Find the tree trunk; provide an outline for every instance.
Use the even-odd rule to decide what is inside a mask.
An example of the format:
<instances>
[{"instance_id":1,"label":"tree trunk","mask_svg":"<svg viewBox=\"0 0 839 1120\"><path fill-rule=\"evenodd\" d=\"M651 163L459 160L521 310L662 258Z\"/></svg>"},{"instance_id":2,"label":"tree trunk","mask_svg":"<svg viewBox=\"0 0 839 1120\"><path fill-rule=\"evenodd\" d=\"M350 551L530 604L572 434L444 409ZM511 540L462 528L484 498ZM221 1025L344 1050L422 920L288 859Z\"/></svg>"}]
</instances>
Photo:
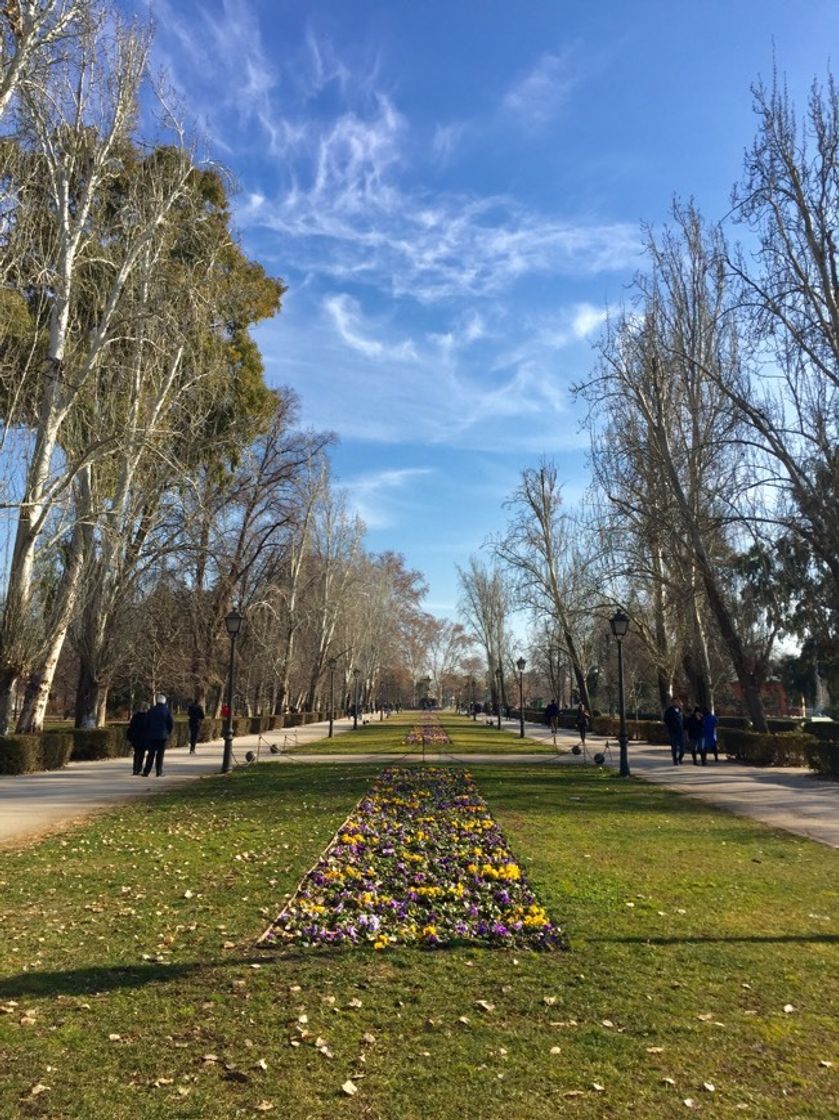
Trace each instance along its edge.
<instances>
[{"instance_id":1,"label":"tree trunk","mask_svg":"<svg viewBox=\"0 0 839 1120\"><path fill-rule=\"evenodd\" d=\"M88 659L80 653L79 664L79 672L76 695L75 718L74 727L85 729L95 728L97 724L99 708L100 688L99 682L95 677L93 668Z\"/></svg>"}]
</instances>

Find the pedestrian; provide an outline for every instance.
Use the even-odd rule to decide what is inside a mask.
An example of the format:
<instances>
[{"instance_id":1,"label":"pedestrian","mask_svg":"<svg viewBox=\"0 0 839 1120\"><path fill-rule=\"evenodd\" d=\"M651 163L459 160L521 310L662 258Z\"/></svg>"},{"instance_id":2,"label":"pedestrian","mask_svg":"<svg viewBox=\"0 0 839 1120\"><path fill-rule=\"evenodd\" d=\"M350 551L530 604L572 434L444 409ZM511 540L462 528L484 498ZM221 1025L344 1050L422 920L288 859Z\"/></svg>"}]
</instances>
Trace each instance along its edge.
<instances>
[{"instance_id":1,"label":"pedestrian","mask_svg":"<svg viewBox=\"0 0 839 1120\"><path fill-rule=\"evenodd\" d=\"M713 752L715 761L718 761L717 721L717 717L709 708L705 708L703 712L703 729L702 752L701 759L702 765L706 765L707 755L709 750Z\"/></svg>"},{"instance_id":2,"label":"pedestrian","mask_svg":"<svg viewBox=\"0 0 839 1120\"><path fill-rule=\"evenodd\" d=\"M545 713L546 722L551 730L552 737L555 744L558 725L559 711L559 707L556 700L552 700L546 708Z\"/></svg>"},{"instance_id":3,"label":"pedestrian","mask_svg":"<svg viewBox=\"0 0 839 1120\"><path fill-rule=\"evenodd\" d=\"M694 765L699 765L698 757L702 752L703 730L703 715L701 709L696 705L687 721L687 732L688 744L692 757Z\"/></svg>"},{"instance_id":4,"label":"pedestrian","mask_svg":"<svg viewBox=\"0 0 839 1120\"><path fill-rule=\"evenodd\" d=\"M576 725L580 735L581 744L585 747L586 739L586 733L590 726L590 715L582 702L578 706L576 721Z\"/></svg>"},{"instance_id":5,"label":"pedestrian","mask_svg":"<svg viewBox=\"0 0 839 1120\"><path fill-rule=\"evenodd\" d=\"M189 731L189 754L196 753L196 746L201 724L205 717L204 710L197 698L188 706L187 712Z\"/></svg>"},{"instance_id":6,"label":"pedestrian","mask_svg":"<svg viewBox=\"0 0 839 1120\"><path fill-rule=\"evenodd\" d=\"M668 731L670 742L673 765L681 764L684 753L684 740L683 715L681 705L677 699L671 697L670 703L663 715L663 719Z\"/></svg>"},{"instance_id":7,"label":"pedestrian","mask_svg":"<svg viewBox=\"0 0 839 1120\"><path fill-rule=\"evenodd\" d=\"M133 713L126 732L127 741L133 746L133 774L138 775L142 774L144 756L147 746L147 732L148 712L146 704L141 703Z\"/></svg>"},{"instance_id":8,"label":"pedestrian","mask_svg":"<svg viewBox=\"0 0 839 1120\"><path fill-rule=\"evenodd\" d=\"M148 711L146 733L148 751L142 776L148 777L154 763L157 777L162 776L163 760L167 743L173 729L173 721L171 713L166 701L166 695L156 693L154 706Z\"/></svg>"}]
</instances>

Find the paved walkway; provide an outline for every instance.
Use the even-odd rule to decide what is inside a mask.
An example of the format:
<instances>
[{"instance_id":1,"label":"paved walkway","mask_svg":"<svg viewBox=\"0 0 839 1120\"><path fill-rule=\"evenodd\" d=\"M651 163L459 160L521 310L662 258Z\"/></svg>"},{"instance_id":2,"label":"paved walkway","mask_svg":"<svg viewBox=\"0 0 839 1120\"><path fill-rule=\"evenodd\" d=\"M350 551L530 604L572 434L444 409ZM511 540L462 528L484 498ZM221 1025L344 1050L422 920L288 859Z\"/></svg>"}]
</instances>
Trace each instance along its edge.
<instances>
[{"instance_id":1,"label":"paved walkway","mask_svg":"<svg viewBox=\"0 0 839 1120\"><path fill-rule=\"evenodd\" d=\"M43 833L57 826L66 826L91 813L113 807L117 804L220 771L223 751L222 739L199 745L193 756L184 748L167 750L162 778L133 776L131 757L87 762L71 762L64 769L13 776L0 775L0 844ZM282 749L286 738L289 744L303 744L326 738L329 723L325 721L297 728L236 737L233 748L234 761L243 761L246 752L259 750L262 757L273 743ZM335 735L351 730L352 721L342 718L335 721Z\"/></svg>"},{"instance_id":2,"label":"paved walkway","mask_svg":"<svg viewBox=\"0 0 839 1120\"><path fill-rule=\"evenodd\" d=\"M805 769L793 768L760 769L721 760L704 768L690 765L672 767L669 748L630 743L629 754L632 775L714 804L731 811L839 848L839 783L820 780ZM200 745L194 756L180 748L167 753L163 779L135 777L130 772L130 758L72 763L62 770L18 776L0 776L0 844L37 836L52 828L68 825L92 813L220 770L223 746L221 741ZM578 736L564 730L557 735L557 754L534 753L525 749L508 754L447 755L428 750L426 756L430 764L454 760L470 765L542 764L547 765L584 765L584 759L569 752ZM321 743L316 752L271 755L284 764L341 762L383 764L407 757L403 751L390 754L335 754L325 741L328 724L324 721L296 729L297 745ZM233 756L241 762L247 750L267 752L273 743L282 749L287 732L278 731L235 739ZM550 731L545 725L526 724L526 741L550 743ZM336 736L351 729L353 721L344 719L335 721ZM593 751L603 750L607 741L603 737L588 736ZM518 721L504 719L503 730L517 732ZM611 739L611 762L618 767L617 743ZM415 748L408 756L415 761L421 754Z\"/></svg>"},{"instance_id":3,"label":"paved walkway","mask_svg":"<svg viewBox=\"0 0 839 1120\"><path fill-rule=\"evenodd\" d=\"M822 779L808 769L795 767L763 768L742 765L728 760L721 754L719 763L710 761L706 767L693 766L689 753L681 766L673 766L669 747L630 742L628 751L631 775L675 791L707 801L740 816L745 816L810 838L839 849L839 782ZM528 724L525 729L527 738L550 741L549 728ZM567 747L578 741L578 735L562 731L557 737L559 747ZM604 737L588 735L592 749L603 751L607 741ZM610 739L611 762L618 767L618 743ZM562 762L582 764L581 756L564 755ZM513 721L502 721L506 730L515 730L518 725Z\"/></svg>"}]
</instances>

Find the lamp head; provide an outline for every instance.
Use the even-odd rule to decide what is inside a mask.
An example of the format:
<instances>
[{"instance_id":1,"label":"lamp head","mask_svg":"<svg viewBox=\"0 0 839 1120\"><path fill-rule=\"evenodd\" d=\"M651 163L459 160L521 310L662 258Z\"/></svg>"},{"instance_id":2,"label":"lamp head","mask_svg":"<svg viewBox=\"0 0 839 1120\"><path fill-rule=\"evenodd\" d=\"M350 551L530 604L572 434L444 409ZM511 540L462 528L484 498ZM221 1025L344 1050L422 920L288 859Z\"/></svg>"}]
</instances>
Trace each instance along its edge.
<instances>
[{"instance_id":1,"label":"lamp head","mask_svg":"<svg viewBox=\"0 0 839 1120\"><path fill-rule=\"evenodd\" d=\"M526 660L522 657L517 660L517 667L520 673L524 671L526 666Z\"/></svg>"},{"instance_id":2,"label":"lamp head","mask_svg":"<svg viewBox=\"0 0 839 1120\"><path fill-rule=\"evenodd\" d=\"M232 638L237 636L241 629L244 619L243 615L234 607L225 617L225 624L228 635Z\"/></svg>"},{"instance_id":3,"label":"lamp head","mask_svg":"<svg viewBox=\"0 0 839 1120\"><path fill-rule=\"evenodd\" d=\"M610 620L610 624L611 630L616 639L620 641L626 636L629 626L629 617L624 611L619 609Z\"/></svg>"}]
</instances>

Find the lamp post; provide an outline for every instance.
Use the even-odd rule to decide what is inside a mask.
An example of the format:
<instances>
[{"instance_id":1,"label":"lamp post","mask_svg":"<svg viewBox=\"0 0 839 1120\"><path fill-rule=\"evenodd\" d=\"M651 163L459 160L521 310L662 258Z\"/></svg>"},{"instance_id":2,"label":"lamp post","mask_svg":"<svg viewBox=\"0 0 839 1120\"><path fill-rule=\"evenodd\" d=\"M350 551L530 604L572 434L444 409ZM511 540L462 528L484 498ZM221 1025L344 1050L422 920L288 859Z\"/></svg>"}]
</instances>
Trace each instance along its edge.
<instances>
[{"instance_id":1,"label":"lamp post","mask_svg":"<svg viewBox=\"0 0 839 1120\"><path fill-rule=\"evenodd\" d=\"M330 696L329 719L329 728L328 737L332 738L334 734L334 675L337 663L337 659L333 656L328 662L330 673Z\"/></svg>"},{"instance_id":2,"label":"lamp post","mask_svg":"<svg viewBox=\"0 0 839 1120\"><path fill-rule=\"evenodd\" d=\"M495 673L497 685L497 726L500 731L502 727L501 718L502 694L502 686L503 674L500 666L496 668Z\"/></svg>"},{"instance_id":3,"label":"lamp post","mask_svg":"<svg viewBox=\"0 0 839 1120\"><path fill-rule=\"evenodd\" d=\"M620 759L619 774L623 777L631 776L628 759L626 717L624 687L624 672L622 642L628 632L629 624L629 619L624 611L618 610L610 620L611 631L617 641L618 651L618 682L620 729L619 737Z\"/></svg>"},{"instance_id":4,"label":"lamp post","mask_svg":"<svg viewBox=\"0 0 839 1120\"><path fill-rule=\"evenodd\" d=\"M358 690L360 671L358 667L352 669L352 674L354 678L354 697L353 716L354 720L353 725L353 730L357 730L358 724Z\"/></svg>"},{"instance_id":5,"label":"lamp post","mask_svg":"<svg viewBox=\"0 0 839 1120\"><path fill-rule=\"evenodd\" d=\"M470 688L472 715L473 720L476 720L475 693L476 681L471 677L469 682Z\"/></svg>"},{"instance_id":6,"label":"lamp post","mask_svg":"<svg viewBox=\"0 0 839 1120\"><path fill-rule=\"evenodd\" d=\"M526 660L523 658L519 658L516 664L519 672L520 715L520 732L519 737L523 739L525 735L523 697L523 673L526 666Z\"/></svg>"},{"instance_id":7,"label":"lamp post","mask_svg":"<svg viewBox=\"0 0 839 1120\"><path fill-rule=\"evenodd\" d=\"M222 764L222 774L231 771L232 761L233 727L233 704L235 665L235 642L244 621L242 614L234 608L225 616L225 626L230 639L230 653L228 677L227 704L228 711L223 734L224 746Z\"/></svg>"}]
</instances>

